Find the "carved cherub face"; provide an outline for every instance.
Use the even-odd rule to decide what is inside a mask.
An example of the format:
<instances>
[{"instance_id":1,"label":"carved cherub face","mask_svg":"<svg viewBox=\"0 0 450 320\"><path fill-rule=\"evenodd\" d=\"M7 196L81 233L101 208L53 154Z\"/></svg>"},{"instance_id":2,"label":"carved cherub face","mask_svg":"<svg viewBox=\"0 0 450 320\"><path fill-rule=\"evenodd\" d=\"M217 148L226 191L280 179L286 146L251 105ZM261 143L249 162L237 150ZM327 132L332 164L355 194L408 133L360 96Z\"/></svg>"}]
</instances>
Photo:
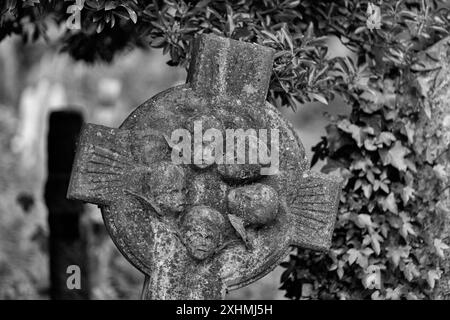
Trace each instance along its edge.
<instances>
[{"instance_id":1,"label":"carved cherub face","mask_svg":"<svg viewBox=\"0 0 450 320\"><path fill-rule=\"evenodd\" d=\"M206 206L195 206L182 217L181 224L181 236L189 254L195 259L202 260L212 256L222 244L222 232L225 221L223 216L218 211Z\"/></svg>"}]
</instances>

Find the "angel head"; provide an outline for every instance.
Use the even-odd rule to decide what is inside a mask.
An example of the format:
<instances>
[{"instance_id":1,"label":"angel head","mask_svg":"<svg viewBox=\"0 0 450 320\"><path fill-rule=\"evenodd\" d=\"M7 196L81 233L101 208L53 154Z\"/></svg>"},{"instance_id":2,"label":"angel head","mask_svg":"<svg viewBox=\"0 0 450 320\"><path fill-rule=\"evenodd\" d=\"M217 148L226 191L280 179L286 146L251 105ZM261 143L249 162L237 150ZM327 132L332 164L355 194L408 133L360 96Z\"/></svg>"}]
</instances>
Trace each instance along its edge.
<instances>
[{"instance_id":1,"label":"angel head","mask_svg":"<svg viewBox=\"0 0 450 320\"><path fill-rule=\"evenodd\" d=\"M222 244L223 240L223 231L225 224L225 220L222 214L216 210L207 206L195 206L184 215L181 220L181 236L189 254L194 258L198 260L203 260L211 256L218 251Z\"/></svg>"}]
</instances>

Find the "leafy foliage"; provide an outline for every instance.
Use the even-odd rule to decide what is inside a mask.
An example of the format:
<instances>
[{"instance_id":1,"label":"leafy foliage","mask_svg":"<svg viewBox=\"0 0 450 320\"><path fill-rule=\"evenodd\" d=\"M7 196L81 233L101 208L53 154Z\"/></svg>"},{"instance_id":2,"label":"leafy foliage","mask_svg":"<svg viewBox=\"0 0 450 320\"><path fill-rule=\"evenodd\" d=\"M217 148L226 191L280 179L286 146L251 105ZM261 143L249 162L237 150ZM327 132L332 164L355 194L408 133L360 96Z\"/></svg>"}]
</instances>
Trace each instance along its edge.
<instances>
[{"instance_id":1,"label":"leafy foliage","mask_svg":"<svg viewBox=\"0 0 450 320\"><path fill-rule=\"evenodd\" d=\"M442 7L430 2L392 2L383 2L381 9L383 28L372 32L364 28L363 21L348 21L344 16L354 16L348 6L343 16L331 15L330 24L358 54L355 63L350 62L343 76L347 78L348 91L344 93L352 108L351 118L340 117L333 119L327 130L327 137L315 147L315 160L325 159L324 173L334 172L344 178L344 186L331 252L324 254L301 250L285 264L283 288L291 298L356 299L418 299L434 297L434 289L443 272L442 263L449 247L428 228L431 220L436 219L438 210L445 210L449 214L449 207L444 207L440 197L449 180L449 168L439 163L439 155L430 156L428 151L442 146L433 145L432 139L419 145L414 139L415 132L421 127L417 120L427 115L427 102L424 98L428 88L417 82L417 67L421 62L419 52L438 40L446 33L448 25L443 24Z\"/></svg>"},{"instance_id":2,"label":"leafy foliage","mask_svg":"<svg viewBox=\"0 0 450 320\"><path fill-rule=\"evenodd\" d=\"M301 13L315 14L310 3L303 4L299 1L239 1L235 3L230 1L179 1L99 0L55 1L37 0L29 1L11 0L4 3L0 10L0 38L13 33L21 34L27 39L36 39L41 35L45 37L49 24L61 24L72 20L75 13L81 14L81 30L67 30L62 40L64 51L68 51L73 57L91 62L98 60L112 61L115 53L128 47L145 46L160 48L171 56L170 65L180 65L186 67L189 56L189 44L196 34L210 32L244 41L257 42L277 49L269 99L277 106L288 105L295 109L298 103L317 100L325 103L344 90L342 83L336 79L342 58L328 59L325 32L316 35L313 18Z\"/></svg>"},{"instance_id":3,"label":"leafy foliage","mask_svg":"<svg viewBox=\"0 0 450 320\"><path fill-rule=\"evenodd\" d=\"M159 48L170 55L169 65L187 66L189 43L196 34L211 32L244 41L255 42L273 47L276 51L273 74L268 98L276 107L289 106L295 109L298 104L315 100L326 103L339 94L352 106L352 116L334 118L327 129L327 135L314 149L313 165L320 159L327 160L323 171L337 173L345 180L332 248L327 254L298 249L284 265L286 269L281 280L289 298L334 298L411 299L433 297L433 290L442 274L441 260L447 255L448 246L443 239L436 238L425 226L438 210L448 210L438 199L449 180L448 169L438 162L439 155L432 156L416 146L413 140L418 118L429 110L421 92L427 89L416 83L415 65L420 64L418 53L447 35L450 24L449 6L445 0L372 1L381 8L381 29L368 28L366 12L370 1L345 0L331 1L271 0L209 1L87 0L83 1L7 0L0 4L0 39L12 33L22 34L26 40L45 37L49 24L63 25L77 12L81 15L81 30L66 30L61 40L64 49L76 58L88 61L104 60L111 61L116 53L128 47L143 46ZM329 35L337 36L354 54L355 58L340 57L330 58L326 41ZM427 181L427 185L418 185L417 181Z\"/></svg>"}]
</instances>

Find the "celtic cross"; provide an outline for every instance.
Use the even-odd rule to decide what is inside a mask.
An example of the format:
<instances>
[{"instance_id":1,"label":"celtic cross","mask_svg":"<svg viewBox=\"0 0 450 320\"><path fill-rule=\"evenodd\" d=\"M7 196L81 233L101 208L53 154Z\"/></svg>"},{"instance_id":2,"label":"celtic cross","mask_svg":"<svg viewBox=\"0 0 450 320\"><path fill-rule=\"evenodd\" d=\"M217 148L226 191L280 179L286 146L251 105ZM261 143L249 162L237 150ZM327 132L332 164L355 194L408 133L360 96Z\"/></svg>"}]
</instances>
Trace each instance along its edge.
<instances>
[{"instance_id":1,"label":"celtic cross","mask_svg":"<svg viewBox=\"0 0 450 320\"><path fill-rule=\"evenodd\" d=\"M291 126L274 107L265 102L272 70L273 52L270 48L211 35L201 35L196 39L193 47L187 83L167 90L155 96L134 110L118 129L90 124L85 125L80 137L67 197L100 205L105 224L114 242L124 256L145 275L143 299L222 299L227 290L239 288L259 279L277 266L288 253L292 245L325 251L330 245L336 215L340 185L335 179L311 171L301 141ZM275 162L277 168L270 174L261 174L268 163L210 162L194 162L200 155L195 151L186 155L181 163L174 163L174 156L182 151L176 148L178 141L170 139L178 128L193 133L195 123L202 123L201 134L212 128L225 135L230 130L267 130L279 145L262 145L268 153L278 156ZM201 140L201 150L214 150L220 141ZM244 147L244 153L250 153L249 148Z\"/></svg>"}]
</instances>

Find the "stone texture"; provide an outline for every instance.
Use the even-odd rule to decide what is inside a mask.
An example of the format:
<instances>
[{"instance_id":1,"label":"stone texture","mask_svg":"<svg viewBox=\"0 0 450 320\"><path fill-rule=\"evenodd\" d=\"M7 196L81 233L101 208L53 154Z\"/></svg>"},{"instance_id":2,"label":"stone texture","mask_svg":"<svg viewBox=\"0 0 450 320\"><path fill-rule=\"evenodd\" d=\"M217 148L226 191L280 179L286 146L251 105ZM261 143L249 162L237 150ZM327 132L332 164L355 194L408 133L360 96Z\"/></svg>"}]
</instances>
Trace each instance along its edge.
<instances>
[{"instance_id":1,"label":"stone texture","mask_svg":"<svg viewBox=\"0 0 450 320\"><path fill-rule=\"evenodd\" d=\"M85 126L81 135L67 197L100 204L106 226L114 242L129 261L146 275L143 292L143 299L222 299L226 291L244 286L267 274L288 254L291 244L325 251L329 247L336 214L340 186L338 182L321 174L311 174L302 144L294 131L276 109L265 101L271 74L273 49L209 35L203 35L196 39L187 83L160 93L137 108L118 129L89 124ZM180 128L191 128L194 119L205 119L206 127L213 126L220 130L231 128L278 129L280 137L279 158L279 172L275 175L260 176L251 166L235 165L227 168L220 165L175 165L170 162L170 146L166 146L162 137L170 137L173 130Z\"/></svg>"}]
</instances>

